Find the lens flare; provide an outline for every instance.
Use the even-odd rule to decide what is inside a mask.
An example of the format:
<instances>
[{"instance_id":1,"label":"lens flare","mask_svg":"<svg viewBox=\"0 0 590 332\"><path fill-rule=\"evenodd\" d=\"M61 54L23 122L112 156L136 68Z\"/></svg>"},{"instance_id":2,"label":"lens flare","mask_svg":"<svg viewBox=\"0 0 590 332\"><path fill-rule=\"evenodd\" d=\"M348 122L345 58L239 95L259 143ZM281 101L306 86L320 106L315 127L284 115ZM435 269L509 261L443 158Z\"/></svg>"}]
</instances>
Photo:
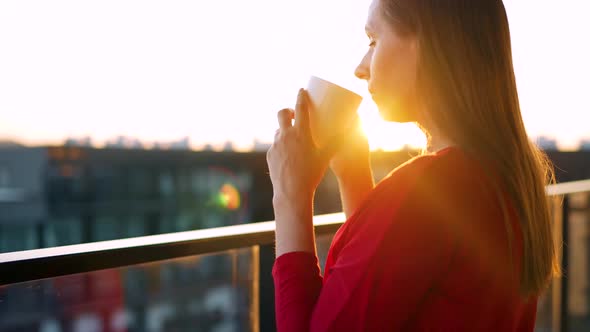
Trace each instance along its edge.
<instances>
[{"instance_id":1,"label":"lens flare","mask_svg":"<svg viewBox=\"0 0 590 332\"><path fill-rule=\"evenodd\" d=\"M217 196L217 203L222 207L229 210L235 210L239 209L241 203L240 194L236 187L233 184L225 183L221 188Z\"/></svg>"}]
</instances>

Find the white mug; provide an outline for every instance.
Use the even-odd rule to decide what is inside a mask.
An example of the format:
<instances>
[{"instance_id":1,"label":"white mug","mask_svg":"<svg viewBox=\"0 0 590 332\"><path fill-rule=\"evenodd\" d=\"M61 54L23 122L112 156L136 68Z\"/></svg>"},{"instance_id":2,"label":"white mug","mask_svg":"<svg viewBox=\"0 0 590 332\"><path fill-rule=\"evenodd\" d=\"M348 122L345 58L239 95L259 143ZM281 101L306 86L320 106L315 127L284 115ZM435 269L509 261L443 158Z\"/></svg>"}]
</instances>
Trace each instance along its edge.
<instances>
[{"instance_id":1,"label":"white mug","mask_svg":"<svg viewBox=\"0 0 590 332\"><path fill-rule=\"evenodd\" d=\"M315 76L311 76L308 83L307 90L311 104L309 109L310 113L310 123L312 136L317 147L324 147L332 138L341 133L352 125L359 107L362 101L362 97L355 93L334 83L322 79Z\"/></svg>"}]
</instances>

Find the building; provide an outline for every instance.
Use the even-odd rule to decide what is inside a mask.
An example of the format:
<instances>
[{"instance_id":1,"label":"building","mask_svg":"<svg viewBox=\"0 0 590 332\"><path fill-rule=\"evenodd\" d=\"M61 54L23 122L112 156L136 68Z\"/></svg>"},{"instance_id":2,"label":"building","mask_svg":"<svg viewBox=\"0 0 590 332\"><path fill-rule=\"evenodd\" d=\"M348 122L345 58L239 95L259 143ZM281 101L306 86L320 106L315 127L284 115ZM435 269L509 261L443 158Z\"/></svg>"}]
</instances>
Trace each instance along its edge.
<instances>
[{"instance_id":1,"label":"building","mask_svg":"<svg viewBox=\"0 0 590 332\"><path fill-rule=\"evenodd\" d=\"M586 139L582 139L579 144L579 150L590 150L590 138Z\"/></svg>"},{"instance_id":2,"label":"building","mask_svg":"<svg viewBox=\"0 0 590 332\"><path fill-rule=\"evenodd\" d=\"M265 159L252 155L181 150L99 149L75 146L38 148L14 147L0 149L0 252L20 250L198 229L256 221L257 207L252 207L250 198L258 186L255 204L261 204L263 199L271 200L270 180L260 169L265 166ZM266 195L262 193L256 181L265 183Z\"/></svg>"},{"instance_id":3,"label":"building","mask_svg":"<svg viewBox=\"0 0 590 332\"><path fill-rule=\"evenodd\" d=\"M32 148L12 146L0 149L0 252L13 251L223 226L272 219L272 212L268 208L272 198L272 189L267 175L265 154L244 154L175 150L97 149L75 146ZM234 266L231 254L224 254L194 257L142 266L105 270L41 280L32 289L27 285L12 285L8 288L0 287L0 331L121 331L112 324L131 324L127 331L170 330L183 325L212 327L220 323L220 314L225 321L240 327L248 317L249 306L234 304L248 295L249 273L240 273L234 278L231 272ZM195 321L182 321L187 303L196 303ZM162 307L167 309L166 315L161 314Z\"/></svg>"},{"instance_id":4,"label":"building","mask_svg":"<svg viewBox=\"0 0 590 332\"><path fill-rule=\"evenodd\" d=\"M556 139L545 136L540 136L535 139L535 144L542 149L546 151L557 151L558 149L557 145L557 141Z\"/></svg>"}]
</instances>

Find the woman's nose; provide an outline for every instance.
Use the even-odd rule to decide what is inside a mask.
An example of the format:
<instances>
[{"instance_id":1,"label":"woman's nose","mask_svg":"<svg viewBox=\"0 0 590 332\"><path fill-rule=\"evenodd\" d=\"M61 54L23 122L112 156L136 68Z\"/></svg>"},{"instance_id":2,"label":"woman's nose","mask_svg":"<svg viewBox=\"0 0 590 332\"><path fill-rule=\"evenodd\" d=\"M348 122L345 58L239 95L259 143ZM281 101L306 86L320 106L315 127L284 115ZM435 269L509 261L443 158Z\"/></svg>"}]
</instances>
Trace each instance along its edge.
<instances>
[{"instance_id":1,"label":"woman's nose","mask_svg":"<svg viewBox=\"0 0 590 332\"><path fill-rule=\"evenodd\" d=\"M354 73L357 78L365 80L369 80L369 69L366 63L365 59L363 59L360 64L359 64L355 70L355 73Z\"/></svg>"}]
</instances>

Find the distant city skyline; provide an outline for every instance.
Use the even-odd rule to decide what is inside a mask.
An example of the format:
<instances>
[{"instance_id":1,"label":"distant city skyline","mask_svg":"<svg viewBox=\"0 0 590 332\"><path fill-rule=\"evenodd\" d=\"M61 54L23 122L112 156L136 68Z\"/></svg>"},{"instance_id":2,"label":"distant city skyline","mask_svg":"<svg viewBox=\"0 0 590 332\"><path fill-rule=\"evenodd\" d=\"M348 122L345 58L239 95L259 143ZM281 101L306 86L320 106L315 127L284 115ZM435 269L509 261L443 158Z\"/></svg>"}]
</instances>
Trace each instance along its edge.
<instances>
[{"instance_id":1,"label":"distant city skyline","mask_svg":"<svg viewBox=\"0 0 590 332\"><path fill-rule=\"evenodd\" d=\"M91 137L72 137L66 138L64 142L53 144L44 144L46 146L86 147L99 149L104 148L117 148L130 149L153 150L181 150L204 151L232 151L239 152L266 151L271 146L272 142L266 142L255 139L249 147L236 147L233 141L228 140L220 144L214 144L208 143L196 145L192 144L190 137L180 137L179 139L170 141L143 141L137 138L119 135L108 140L103 144L95 144ZM537 137L531 137L531 140L538 146L545 150L557 151L560 150L558 142L555 138L541 135ZM566 151L575 151L590 150L590 139L580 139L575 146ZM421 146L413 146L410 144L406 144L396 149L384 149L380 147L373 148L374 151L387 150L419 149ZM0 140L0 147L23 146L19 141Z\"/></svg>"},{"instance_id":2,"label":"distant city skyline","mask_svg":"<svg viewBox=\"0 0 590 332\"><path fill-rule=\"evenodd\" d=\"M366 84L354 77L353 71L366 50L367 41L364 26L369 1L304 0L294 1L259 0L222 2L113 0L96 2L22 0L0 2L0 100L0 139L17 141L29 145L60 145L69 137L90 137L99 148L118 136L134 137L143 142L172 142L188 136L192 150L208 145L220 149L230 141L237 151L252 149L254 142L271 143L276 127L276 110L293 106L297 89L305 86L310 74L322 76L361 93L365 99L359 111L373 149L394 150L406 145L422 147L425 138L415 125L383 123L366 92ZM589 12L590 2L574 0L563 0L558 6L549 1L507 0L506 5L511 26L514 62L524 121L530 137L553 137L561 150L575 150L583 139L590 140L590 101L585 97L590 83L590 49L582 42L590 30L590 23L583 17Z\"/></svg>"}]
</instances>

